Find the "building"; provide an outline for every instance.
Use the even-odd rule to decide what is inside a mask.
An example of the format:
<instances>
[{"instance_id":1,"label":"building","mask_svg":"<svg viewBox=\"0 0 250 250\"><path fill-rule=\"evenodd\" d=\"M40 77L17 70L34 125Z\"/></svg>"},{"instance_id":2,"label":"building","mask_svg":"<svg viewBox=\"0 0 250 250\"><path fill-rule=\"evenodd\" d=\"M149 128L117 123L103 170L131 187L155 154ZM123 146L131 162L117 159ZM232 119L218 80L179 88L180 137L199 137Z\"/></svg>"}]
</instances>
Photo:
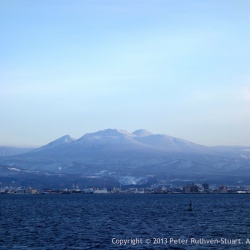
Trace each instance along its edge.
<instances>
[{"instance_id":1,"label":"building","mask_svg":"<svg viewBox=\"0 0 250 250\"><path fill-rule=\"evenodd\" d=\"M203 184L202 185L202 186L204 190L204 192L208 192L209 190L209 184L205 183Z\"/></svg>"},{"instance_id":2,"label":"building","mask_svg":"<svg viewBox=\"0 0 250 250\"><path fill-rule=\"evenodd\" d=\"M37 194L38 193L37 189L27 188L25 189L19 189L14 192L17 194Z\"/></svg>"},{"instance_id":3,"label":"building","mask_svg":"<svg viewBox=\"0 0 250 250\"><path fill-rule=\"evenodd\" d=\"M183 188L183 192L186 193L198 193L199 190L197 185L194 185L194 182L193 184L184 186Z\"/></svg>"},{"instance_id":4,"label":"building","mask_svg":"<svg viewBox=\"0 0 250 250\"><path fill-rule=\"evenodd\" d=\"M38 191L36 189L28 188L26 189L25 190L25 194L37 194Z\"/></svg>"},{"instance_id":5,"label":"building","mask_svg":"<svg viewBox=\"0 0 250 250\"><path fill-rule=\"evenodd\" d=\"M102 188L104 189L98 189L94 190L94 194L107 194L108 192L106 188Z\"/></svg>"}]
</instances>

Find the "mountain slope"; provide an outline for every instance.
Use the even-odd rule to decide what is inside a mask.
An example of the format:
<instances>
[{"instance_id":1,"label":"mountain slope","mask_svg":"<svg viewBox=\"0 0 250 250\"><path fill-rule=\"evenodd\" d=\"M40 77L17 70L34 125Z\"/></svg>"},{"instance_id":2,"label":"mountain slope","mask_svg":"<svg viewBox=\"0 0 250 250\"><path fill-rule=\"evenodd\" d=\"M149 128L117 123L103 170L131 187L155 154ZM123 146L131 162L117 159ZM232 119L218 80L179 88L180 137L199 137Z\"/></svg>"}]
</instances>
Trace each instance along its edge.
<instances>
[{"instance_id":1,"label":"mountain slope","mask_svg":"<svg viewBox=\"0 0 250 250\"><path fill-rule=\"evenodd\" d=\"M4 146L0 146L0 157L3 156L8 156L12 155L21 154L29 152L33 150L33 148L28 148L12 147Z\"/></svg>"},{"instance_id":2,"label":"mountain slope","mask_svg":"<svg viewBox=\"0 0 250 250\"><path fill-rule=\"evenodd\" d=\"M39 151L51 149L64 145L70 143L76 139L72 138L70 135L66 135L64 136L63 136L43 146L39 148L34 150L35 151Z\"/></svg>"}]
</instances>

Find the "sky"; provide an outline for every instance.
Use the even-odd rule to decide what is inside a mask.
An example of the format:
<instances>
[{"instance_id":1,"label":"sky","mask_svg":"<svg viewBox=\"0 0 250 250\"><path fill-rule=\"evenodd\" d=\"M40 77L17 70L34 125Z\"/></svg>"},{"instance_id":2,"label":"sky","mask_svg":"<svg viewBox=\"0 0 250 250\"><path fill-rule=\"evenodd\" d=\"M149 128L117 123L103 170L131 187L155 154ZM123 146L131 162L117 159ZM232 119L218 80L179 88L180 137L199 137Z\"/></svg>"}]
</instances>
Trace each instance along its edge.
<instances>
[{"instance_id":1,"label":"sky","mask_svg":"<svg viewBox=\"0 0 250 250\"><path fill-rule=\"evenodd\" d=\"M223 145L233 145L250 146L250 0L242 0L114 0L0 0L0 145L11 146L41 146L62 136L68 134L76 138L88 133L109 128L123 129L132 132L138 129L145 129L154 133L165 134L208 146Z\"/></svg>"}]
</instances>

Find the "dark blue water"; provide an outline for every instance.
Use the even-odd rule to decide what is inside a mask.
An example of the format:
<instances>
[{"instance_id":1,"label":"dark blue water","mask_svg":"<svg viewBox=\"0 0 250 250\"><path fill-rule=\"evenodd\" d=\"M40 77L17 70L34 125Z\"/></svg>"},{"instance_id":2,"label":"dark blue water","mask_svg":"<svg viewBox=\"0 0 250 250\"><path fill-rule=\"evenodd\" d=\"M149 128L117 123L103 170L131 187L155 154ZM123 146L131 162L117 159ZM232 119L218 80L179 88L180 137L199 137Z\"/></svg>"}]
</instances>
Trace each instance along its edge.
<instances>
[{"instance_id":1,"label":"dark blue water","mask_svg":"<svg viewBox=\"0 0 250 250\"><path fill-rule=\"evenodd\" d=\"M79 194L75 195L0 195L0 249L111 249L250 249L247 239L250 238L250 195L229 194L219 195L184 195L180 194L166 195L135 194L131 195L119 194L110 194L90 195ZM193 211L188 211L188 205L191 199ZM211 240L205 243L204 240Z\"/></svg>"}]
</instances>

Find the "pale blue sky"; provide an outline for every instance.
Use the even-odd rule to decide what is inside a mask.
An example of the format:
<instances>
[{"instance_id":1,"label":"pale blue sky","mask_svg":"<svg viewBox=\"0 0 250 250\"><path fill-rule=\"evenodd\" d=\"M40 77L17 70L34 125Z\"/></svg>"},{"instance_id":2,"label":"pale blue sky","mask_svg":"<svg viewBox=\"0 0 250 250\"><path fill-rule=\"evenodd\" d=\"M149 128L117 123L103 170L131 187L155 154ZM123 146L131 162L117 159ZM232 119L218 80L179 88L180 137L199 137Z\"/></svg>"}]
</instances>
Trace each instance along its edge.
<instances>
[{"instance_id":1,"label":"pale blue sky","mask_svg":"<svg viewBox=\"0 0 250 250\"><path fill-rule=\"evenodd\" d=\"M125 129L131 132L142 127L155 133L162 133L181 138L205 145L250 145L250 0L244 0L118 0L0 0L0 35L1 39L0 54L0 145L30 145L39 146L66 134L77 138L86 133L109 128Z\"/></svg>"}]
</instances>

